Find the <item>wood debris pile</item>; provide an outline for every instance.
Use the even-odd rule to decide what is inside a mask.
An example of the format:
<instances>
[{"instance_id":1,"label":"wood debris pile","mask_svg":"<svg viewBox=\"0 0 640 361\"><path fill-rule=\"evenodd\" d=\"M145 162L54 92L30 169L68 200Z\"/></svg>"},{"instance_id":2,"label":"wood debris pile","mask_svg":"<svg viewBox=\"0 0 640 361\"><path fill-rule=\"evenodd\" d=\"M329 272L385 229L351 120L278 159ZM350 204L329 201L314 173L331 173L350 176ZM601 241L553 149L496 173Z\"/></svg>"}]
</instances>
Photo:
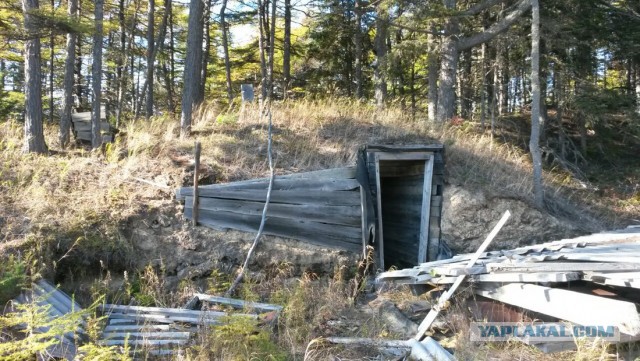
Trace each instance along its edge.
<instances>
[{"instance_id":1,"label":"wood debris pile","mask_svg":"<svg viewBox=\"0 0 640 361\"><path fill-rule=\"evenodd\" d=\"M106 319L106 324L100 335L99 345L118 347L121 351L128 350L136 358L144 358L148 356L160 356L181 354L183 349L189 346L196 337L196 333L210 326L222 324L236 317L264 320L268 322L276 318L282 307L277 305L249 302L241 300L196 293L193 298L182 308L168 308L105 304L97 305L98 314ZM56 337L57 342L47 349L45 356L73 360L81 356L77 349L89 340L85 332L86 323L83 318L88 314L70 297L43 279L32 285L32 289L20 295L17 299L12 301L14 305L21 304L35 304L46 310L47 317L52 320L73 314L81 317L80 327L74 332L69 332ZM224 307L225 311L208 310L215 307ZM41 328L35 332L44 333L49 329ZM241 312L228 312L229 309L243 310Z\"/></svg>"},{"instance_id":2,"label":"wood debris pile","mask_svg":"<svg viewBox=\"0 0 640 361\"><path fill-rule=\"evenodd\" d=\"M508 250L482 252L475 262L471 262L477 254L462 254L449 259L430 262L411 268L381 273L377 278L378 283L408 284L417 289L427 289L431 287L449 287L461 277L472 286L473 292L480 297L506 304L536 315L534 318L546 317L549 321L566 321L572 324L585 326L600 325L615 326L620 332L622 342L640 339L640 316L635 305L640 296L640 227L630 227L623 230L602 233ZM547 352L575 348L574 342L552 344L540 343L535 345Z\"/></svg>"}]
</instances>

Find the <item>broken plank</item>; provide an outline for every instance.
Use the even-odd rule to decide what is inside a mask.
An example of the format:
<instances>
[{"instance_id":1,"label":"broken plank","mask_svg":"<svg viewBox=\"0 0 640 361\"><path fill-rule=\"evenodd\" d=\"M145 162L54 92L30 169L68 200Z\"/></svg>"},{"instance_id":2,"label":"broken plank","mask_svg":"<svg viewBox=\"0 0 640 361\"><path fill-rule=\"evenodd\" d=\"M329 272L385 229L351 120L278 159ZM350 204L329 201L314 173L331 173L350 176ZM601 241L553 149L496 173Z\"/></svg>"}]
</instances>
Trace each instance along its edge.
<instances>
[{"instance_id":1,"label":"broken plank","mask_svg":"<svg viewBox=\"0 0 640 361\"><path fill-rule=\"evenodd\" d=\"M498 301L516 306L582 325L609 325L618 327L621 332L634 336L640 334L640 318L634 303L606 298L567 290L551 288L537 285L520 283L512 283L504 285L481 284L475 291L478 295Z\"/></svg>"},{"instance_id":2,"label":"broken plank","mask_svg":"<svg viewBox=\"0 0 640 361\"><path fill-rule=\"evenodd\" d=\"M327 223L344 225L359 226L361 223L361 211L360 206L341 206L309 205L275 204L270 203L267 214L268 218L272 216L286 218L299 219ZM221 211L251 215L261 215L264 207L264 202L200 197L199 209L216 212ZM190 209L193 197L185 197L185 207Z\"/></svg>"},{"instance_id":3,"label":"broken plank","mask_svg":"<svg viewBox=\"0 0 640 361\"><path fill-rule=\"evenodd\" d=\"M253 302L236 299L229 298L198 293L193 296L197 297L201 301L217 304L221 304L230 306L235 308L244 309L251 309L260 312L266 312L281 311L283 307L279 305L268 304L264 303Z\"/></svg>"},{"instance_id":4,"label":"broken plank","mask_svg":"<svg viewBox=\"0 0 640 361\"><path fill-rule=\"evenodd\" d=\"M487 269L481 265L469 267L465 267L461 265L457 265L453 266L444 266L434 267L430 273L437 275L449 276L472 275L479 275L487 272Z\"/></svg>"},{"instance_id":5,"label":"broken plank","mask_svg":"<svg viewBox=\"0 0 640 361\"><path fill-rule=\"evenodd\" d=\"M359 191L320 191L314 192L295 190L273 190L270 203L301 204L307 204L337 206L360 206L360 196ZM265 202L267 190L223 190L207 188L200 188L199 193L200 197L231 199ZM184 197L193 196L193 188L189 188L180 193Z\"/></svg>"},{"instance_id":6,"label":"broken plank","mask_svg":"<svg viewBox=\"0 0 640 361\"><path fill-rule=\"evenodd\" d=\"M640 289L640 272L621 272L617 273L595 272L585 272L582 278L583 280L595 283L609 286L626 287Z\"/></svg>"},{"instance_id":7,"label":"broken plank","mask_svg":"<svg viewBox=\"0 0 640 361\"><path fill-rule=\"evenodd\" d=\"M465 278L465 274L457 277L456 281L453 284L446 292L439 297L438 302L429 312L425 318L420 324L418 332L414 338L414 339L419 341L435 320L440 311L452 296L456 289L461 285ZM507 210L474 254L468 262L466 267L472 267L487 248L512 214Z\"/></svg>"}]
</instances>

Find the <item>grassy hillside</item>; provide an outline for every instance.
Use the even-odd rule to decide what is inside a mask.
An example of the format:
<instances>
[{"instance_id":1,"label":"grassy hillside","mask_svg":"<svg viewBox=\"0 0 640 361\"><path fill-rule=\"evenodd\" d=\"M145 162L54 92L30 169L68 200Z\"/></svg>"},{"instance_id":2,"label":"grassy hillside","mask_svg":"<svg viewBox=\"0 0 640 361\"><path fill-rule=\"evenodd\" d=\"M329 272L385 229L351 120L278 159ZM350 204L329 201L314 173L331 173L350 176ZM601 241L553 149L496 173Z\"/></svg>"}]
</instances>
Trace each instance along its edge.
<instances>
[{"instance_id":1,"label":"grassy hillside","mask_svg":"<svg viewBox=\"0 0 640 361\"><path fill-rule=\"evenodd\" d=\"M82 144L63 150L58 147L56 125L46 125L46 138L52 153L47 156L21 154L22 134L21 124L15 121L0 122L0 257L24 268L29 276L41 275L65 281L66 288L93 297L103 295L125 301L132 297L150 304L178 305L196 285L186 281L168 288L164 282L162 266L141 267L139 251L130 238L132 222L141 222L153 227L159 213L181 223L172 238L193 237L189 227L181 218L181 210L173 196L175 188L192 183L194 140L202 142L202 184L232 181L264 176L268 173L266 154L266 125L254 104L233 112L223 112L213 104L199 110L191 139L180 139L178 120L164 115L148 122L140 120L125 124L114 144L107 144L101 152L90 152ZM411 143L440 142L446 145L446 180L449 184L503 198L512 198L531 203L531 169L529 157L518 140L526 138L526 116L499 122L494 138L475 124L463 122L436 128L394 106L380 112L370 106L348 101L326 100L322 101L300 101L273 105L274 153L277 174L320 169L355 164L356 149L367 143ZM248 282L238 295L245 298L268 300L286 305L283 331L277 340L261 339L256 342L275 355L299 355L310 340L326 331L321 328L325 321L336 314L353 312L356 285L353 280L355 264L337 267L332 277L319 278L311 272L294 274L292 265L282 261L263 271L266 276ZM597 159L584 171L588 179L579 179L557 163L548 162L545 174L548 213L575 223L589 224L590 228L624 226L640 213L640 175L632 159L598 177L599 169L611 169L611 163ZM201 340L209 348L194 353L193 358L221 357L242 358L250 354L232 354L233 346L247 341L241 338L229 343L222 339L208 338ZM210 292L223 291L230 277L227 272L217 270L205 276ZM361 315L359 336L381 336L385 331L376 321ZM623 143L606 145L626 158L638 139L631 137ZM15 277L15 267L0 268L0 278Z\"/></svg>"}]
</instances>

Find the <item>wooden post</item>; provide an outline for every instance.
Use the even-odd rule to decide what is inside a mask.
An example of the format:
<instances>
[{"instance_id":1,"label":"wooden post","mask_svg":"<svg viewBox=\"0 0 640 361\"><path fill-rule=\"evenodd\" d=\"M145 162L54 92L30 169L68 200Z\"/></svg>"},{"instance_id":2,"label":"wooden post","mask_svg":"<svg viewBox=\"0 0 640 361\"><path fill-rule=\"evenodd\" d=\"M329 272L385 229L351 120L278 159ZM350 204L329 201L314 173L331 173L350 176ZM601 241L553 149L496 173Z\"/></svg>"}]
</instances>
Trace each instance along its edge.
<instances>
[{"instance_id":1,"label":"wooden post","mask_svg":"<svg viewBox=\"0 0 640 361\"><path fill-rule=\"evenodd\" d=\"M193 211L192 215L193 225L197 227L198 217L198 206L199 202L198 187L199 167L200 163L201 143L196 141L195 143L194 158L195 156L194 170L193 193L193 202L192 207Z\"/></svg>"}]
</instances>

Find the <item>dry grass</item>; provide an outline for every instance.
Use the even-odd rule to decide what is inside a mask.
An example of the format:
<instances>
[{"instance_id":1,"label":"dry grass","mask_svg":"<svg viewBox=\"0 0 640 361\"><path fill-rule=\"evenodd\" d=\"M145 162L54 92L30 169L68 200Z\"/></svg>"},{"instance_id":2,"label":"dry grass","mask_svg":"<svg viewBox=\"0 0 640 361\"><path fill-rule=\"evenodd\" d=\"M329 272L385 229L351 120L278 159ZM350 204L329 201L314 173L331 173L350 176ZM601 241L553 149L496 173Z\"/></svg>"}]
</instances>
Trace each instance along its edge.
<instances>
[{"instance_id":1,"label":"dry grass","mask_svg":"<svg viewBox=\"0 0 640 361\"><path fill-rule=\"evenodd\" d=\"M204 175L207 182L223 182L265 176L269 173L266 158L266 122L260 118L257 105L247 105L241 110L224 113L213 103L198 110L192 138L180 139L177 119L162 117L125 124L116 142L95 153L81 145L62 151L57 144L56 126L45 126L47 143L54 152L47 156L21 154L22 131L20 123L12 121L0 123L0 254L17 253L38 271L73 274L93 269L103 277L94 286L95 295L109 292L109 276L129 269L130 283L136 276L142 291L155 303L166 305L180 304L195 285L185 283L172 293L165 289L160 275L151 270L131 270L135 250L123 233L129 219L143 218L157 210L179 213L172 196L174 188L191 183L193 141L202 142ZM374 143L402 144L440 142L446 145L446 166L448 183L527 201L531 199L531 168L528 155L515 145L503 144L467 125L436 127L421 120L413 120L399 108L393 107L380 111L371 106L346 100L329 99L320 101L307 100L274 104L273 113L276 172L280 174L355 164L359 146ZM325 327L341 315L352 316L358 312L351 299L354 292L352 264L336 269L333 278L318 278L311 274L295 279L288 264L280 264L267 271L266 281L246 283L240 294L242 298L274 302L285 305L277 340L266 337L251 324L227 325L230 332L240 328L259 333L257 338L222 339L204 334L199 351L189 356L194 359L221 358L279 358L281 354L303 356L308 342L335 331ZM578 220L581 209L565 199L573 198L589 205L603 205L593 195L586 199L578 184L564 173L555 170L545 174L551 209L560 214ZM464 341L464 325L458 325L457 347L470 352L468 359L544 359L542 355L522 345L474 345ZM633 196L614 211L603 206L597 214L608 220L626 219L639 211ZM367 337L385 336L383 328L373 317L362 316L357 330L348 330L345 334ZM339 354L342 359L357 358L343 348L313 349L312 360ZM600 355L601 348L584 348L577 355ZM258 345L237 354L238 346L246 342Z\"/></svg>"}]
</instances>

